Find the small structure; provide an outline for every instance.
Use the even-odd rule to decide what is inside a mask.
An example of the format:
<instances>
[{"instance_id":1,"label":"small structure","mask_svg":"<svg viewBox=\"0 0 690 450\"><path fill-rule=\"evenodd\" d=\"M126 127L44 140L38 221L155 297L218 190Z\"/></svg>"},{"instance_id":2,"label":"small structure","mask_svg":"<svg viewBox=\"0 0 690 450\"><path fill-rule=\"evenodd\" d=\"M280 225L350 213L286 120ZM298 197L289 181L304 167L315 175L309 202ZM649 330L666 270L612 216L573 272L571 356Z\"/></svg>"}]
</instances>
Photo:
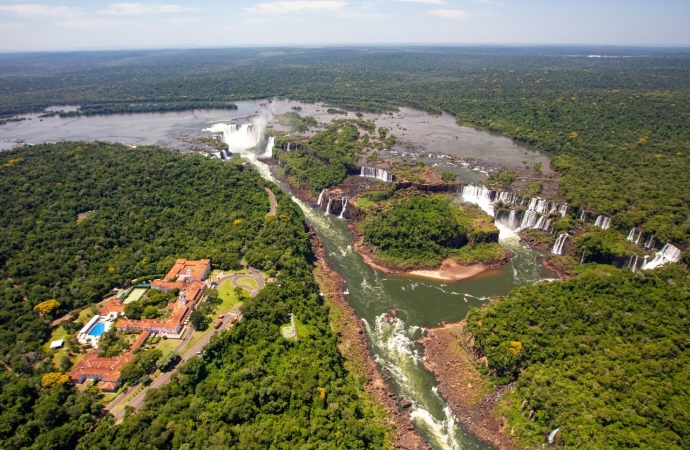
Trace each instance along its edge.
<instances>
[{"instance_id":1,"label":"small structure","mask_svg":"<svg viewBox=\"0 0 690 450\"><path fill-rule=\"evenodd\" d=\"M62 340L55 340L51 342L50 347L51 350L54 350L62 348L64 344L64 340L60 339Z\"/></svg>"}]
</instances>

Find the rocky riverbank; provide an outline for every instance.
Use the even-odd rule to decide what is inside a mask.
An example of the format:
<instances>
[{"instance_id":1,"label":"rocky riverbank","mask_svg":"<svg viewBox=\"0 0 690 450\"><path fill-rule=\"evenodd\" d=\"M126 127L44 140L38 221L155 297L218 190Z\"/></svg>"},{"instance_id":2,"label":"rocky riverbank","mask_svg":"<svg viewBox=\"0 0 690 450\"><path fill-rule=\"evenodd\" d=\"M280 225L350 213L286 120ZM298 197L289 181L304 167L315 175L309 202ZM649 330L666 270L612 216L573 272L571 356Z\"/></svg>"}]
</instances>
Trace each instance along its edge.
<instances>
[{"instance_id":1,"label":"rocky riverbank","mask_svg":"<svg viewBox=\"0 0 690 450\"><path fill-rule=\"evenodd\" d=\"M430 448L416 431L408 415L399 406L400 401L390 389L385 378L372 358L366 333L361 321L354 310L346 300L343 294L344 288L344 282L341 276L330 267L326 258L326 251L322 241L316 234L311 233L312 251L318 260L318 267L316 276L323 291L325 302L331 305L331 318L335 323L339 349L347 361L346 367L357 375L366 377L365 391L387 412L388 425L393 435L395 448L414 450L425 450Z\"/></svg>"},{"instance_id":2,"label":"rocky riverbank","mask_svg":"<svg viewBox=\"0 0 690 450\"><path fill-rule=\"evenodd\" d=\"M485 361L475 361L474 357L466 351L463 345L463 327L467 321L463 320L459 323L445 324L438 328L428 330L427 335L419 341L425 348L425 368L435 375L438 383L438 392L447 402L458 419L469 432L480 440L501 450L511 450L515 448L510 435L510 430L504 417L494 417L494 412L497 402L505 391L513 387L510 385L492 389L476 367L476 363L485 363Z\"/></svg>"}]
</instances>

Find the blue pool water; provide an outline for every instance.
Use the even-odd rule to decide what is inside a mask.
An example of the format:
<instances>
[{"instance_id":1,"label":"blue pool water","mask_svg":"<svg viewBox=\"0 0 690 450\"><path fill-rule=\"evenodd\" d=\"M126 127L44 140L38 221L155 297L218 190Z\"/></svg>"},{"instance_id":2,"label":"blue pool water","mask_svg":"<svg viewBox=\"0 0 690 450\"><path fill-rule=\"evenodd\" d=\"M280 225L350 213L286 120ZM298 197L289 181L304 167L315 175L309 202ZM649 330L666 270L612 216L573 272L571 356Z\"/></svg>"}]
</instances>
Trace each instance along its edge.
<instances>
[{"instance_id":1,"label":"blue pool water","mask_svg":"<svg viewBox=\"0 0 690 450\"><path fill-rule=\"evenodd\" d=\"M102 322L97 322L91 329L88 333L89 336L101 336L105 331L105 324Z\"/></svg>"}]
</instances>

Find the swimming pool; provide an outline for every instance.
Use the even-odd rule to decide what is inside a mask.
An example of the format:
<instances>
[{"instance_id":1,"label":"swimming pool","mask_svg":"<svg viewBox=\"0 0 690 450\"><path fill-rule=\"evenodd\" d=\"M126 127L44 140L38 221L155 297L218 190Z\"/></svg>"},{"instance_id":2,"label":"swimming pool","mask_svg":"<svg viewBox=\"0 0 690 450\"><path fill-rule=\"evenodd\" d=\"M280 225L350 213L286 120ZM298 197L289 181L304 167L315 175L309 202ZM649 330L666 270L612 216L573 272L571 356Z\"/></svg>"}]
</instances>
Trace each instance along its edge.
<instances>
[{"instance_id":1,"label":"swimming pool","mask_svg":"<svg viewBox=\"0 0 690 450\"><path fill-rule=\"evenodd\" d=\"M97 337L102 335L106 330L105 329L105 323L101 321L99 321L89 330L88 335L93 337Z\"/></svg>"}]
</instances>

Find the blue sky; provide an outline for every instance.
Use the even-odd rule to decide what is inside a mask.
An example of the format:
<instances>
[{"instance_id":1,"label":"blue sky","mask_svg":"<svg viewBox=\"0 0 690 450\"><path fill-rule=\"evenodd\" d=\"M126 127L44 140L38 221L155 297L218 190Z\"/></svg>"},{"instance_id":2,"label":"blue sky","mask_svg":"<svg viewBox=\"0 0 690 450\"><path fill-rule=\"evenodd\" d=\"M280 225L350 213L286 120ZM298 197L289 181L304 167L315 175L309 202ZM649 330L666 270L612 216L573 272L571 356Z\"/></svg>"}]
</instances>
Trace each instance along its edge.
<instances>
[{"instance_id":1,"label":"blue sky","mask_svg":"<svg viewBox=\"0 0 690 450\"><path fill-rule=\"evenodd\" d=\"M198 47L363 44L557 44L669 46L690 46L690 0L428 0L197 0L174 0L159 2L126 2L95 0L46 0L42 1L0 0L0 51Z\"/></svg>"}]
</instances>

